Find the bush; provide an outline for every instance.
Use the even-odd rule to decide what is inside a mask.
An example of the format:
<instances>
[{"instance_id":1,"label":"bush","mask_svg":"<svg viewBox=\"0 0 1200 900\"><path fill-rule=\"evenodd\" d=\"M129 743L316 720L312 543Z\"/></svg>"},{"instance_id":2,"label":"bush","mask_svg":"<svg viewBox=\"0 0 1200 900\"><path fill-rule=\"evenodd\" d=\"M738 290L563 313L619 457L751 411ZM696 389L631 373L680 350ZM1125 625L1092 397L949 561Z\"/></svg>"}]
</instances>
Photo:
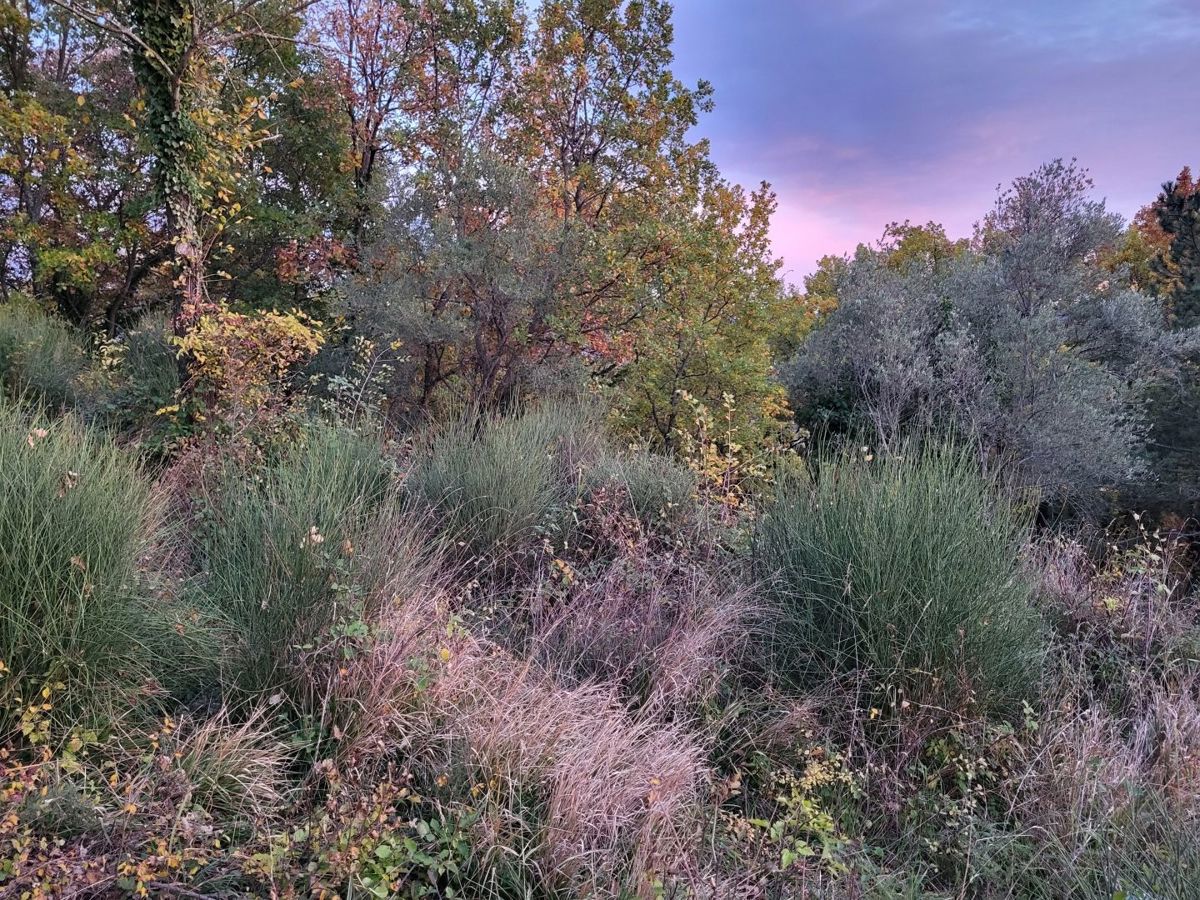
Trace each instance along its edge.
<instances>
[{"instance_id":1,"label":"bush","mask_svg":"<svg viewBox=\"0 0 1200 900\"><path fill-rule=\"evenodd\" d=\"M878 687L913 701L960 704L976 701L985 709L1005 707L1025 695L1035 680L1042 651L1042 623L1031 603L1032 589L1019 568L1018 547L1023 530L1016 512L993 492L968 455L951 449L930 449L872 464L846 455L824 461L814 482L785 482L757 534L757 560L765 575L776 576L774 596L779 605L784 643L778 658L787 677L801 682L829 670L866 672Z\"/></svg>"},{"instance_id":2,"label":"bush","mask_svg":"<svg viewBox=\"0 0 1200 900\"><path fill-rule=\"evenodd\" d=\"M174 402L179 385L179 377L176 351L171 345L166 321L160 316L150 316L136 329L129 332L119 344L119 360L114 368L112 384L101 398L103 419L114 427L128 431L140 429L155 421L155 413Z\"/></svg>"},{"instance_id":3,"label":"bush","mask_svg":"<svg viewBox=\"0 0 1200 900\"><path fill-rule=\"evenodd\" d=\"M600 425L580 407L548 405L507 418L462 421L435 435L406 483L414 496L442 513L445 530L479 559L510 561L541 528L560 533L568 526L567 506L577 494L576 461L589 453Z\"/></svg>"},{"instance_id":4,"label":"bush","mask_svg":"<svg viewBox=\"0 0 1200 900\"><path fill-rule=\"evenodd\" d=\"M1177 366L1185 342L1172 342L1165 332L1162 303L1124 287L1099 262L1119 238L1120 219L1089 198L1090 180L1072 163L1057 161L1015 181L985 218L972 245L943 263L933 258L900 258L895 247L861 248L836 276L837 306L780 370L801 425L850 437L867 432L870 443L890 449L914 437L968 432L996 463L1003 463L1021 485L1037 490L1048 513L1070 512L1096 519L1111 505L1109 490L1143 474L1139 456L1145 435L1141 400L1150 382Z\"/></svg>"},{"instance_id":5,"label":"bush","mask_svg":"<svg viewBox=\"0 0 1200 900\"><path fill-rule=\"evenodd\" d=\"M356 599L353 578L354 538L387 489L388 472L375 437L326 425L309 426L292 452L269 467L256 484L248 485L247 473L231 465L225 474L211 516L200 542L206 570L202 589L205 602L231 627L237 647L229 680L246 692L263 691L283 684L298 647L319 637L341 614L349 614Z\"/></svg>"},{"instance_id":6,"label":"bush","mask_svg":"<svg viewBox=\"0 0 1200 900\"><path fill-rule=\"evenodd\" d=\"M0 721L5 732L13 725L9 715L18 697L30 702L42 690L60 682L54 702L66 712L94 711L111 689L137 684L153 676L164 660L181 676L206 656L198 630L172 627L170 604L149 605L139 593L138 555L152 523L150 488L124 453L68 418L53 424L24 418L10 403L0 400L0 595L4 601L0 629L0 658L9 670L0 680Z\"/></svg>"},{"instance_id":7,"label":"bush","mask_svg":"<svg viewBox=\"0 0 1200 900\"><path fill-rule=\"evenodd\" d=\"M77 396L79 378L88 365L80 335L67 323L44 313L30 303L18 301L0 305L0 379L11 395L28 395L50 407L61 407L73 404Z\"/></svg>"}]
</instances>

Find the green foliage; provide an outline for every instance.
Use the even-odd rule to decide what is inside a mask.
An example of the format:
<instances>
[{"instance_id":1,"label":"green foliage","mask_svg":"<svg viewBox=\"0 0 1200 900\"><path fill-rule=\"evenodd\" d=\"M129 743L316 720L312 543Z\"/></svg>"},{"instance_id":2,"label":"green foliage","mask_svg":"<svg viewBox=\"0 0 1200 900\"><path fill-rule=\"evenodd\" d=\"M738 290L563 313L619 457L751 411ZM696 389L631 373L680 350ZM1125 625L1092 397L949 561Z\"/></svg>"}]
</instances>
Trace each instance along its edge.
<instances>
[{"instance_id":1,"label":"green foliage","mask_svg":"<svg viewBox=\"0 0 1200 900\"><path fill-rule=\"evenodd\" d=\"M197 86L194 69L201 64L196 51L196 5L186 0L169 0L169 2L135 3L129 8L131 22L142 47L133 56L134 71L145 94L148 114L146 125L156 152L156 165L160 188L173 216L185 215L176 198L194 198L200 191L198 171L206 149L204 132L192 115Z\"/></svg>"},{"instance_id":2,"label":"green foliage","mask_svg":"<svg viewBox=\"0 0 1200 900\"><path fill-rule=\"evenodd\" d=\"M443 817L438 815L413 819L407 833L387 832L372 846L358 878L369 896L383 898L401 897L412 898L460 896L455 887L466 880L468 864L473 854L470 830L478 821L479 815L469 810L464 810L452 816ZM404 885L404 891L398 895L394 889L395 885Z\"/></svg>"},{"instance_id":3,"label":"green foliage","mask_svg":"<svg viewBox=\"0 0 1200 900\"><path fill-rule=\"evenodd\" d=\"M1200 396L1200 187L1193 181L1190 169L1185 167L1174 181L1165 184L1157 200L1138 214L1137 227L1129 230L1147 245L1148 271L1144 277L1149 288L1162 298L1169 313L1170 335L1184 359L1175 377L1163 378L1149 385L1146 394L1147 416L1151 424L1146 447L1149 472L1127 500L1128 505L1182 518L1200 517Z\"/></svg>"},{"instance_id":4,"label":"green foliage","mask_svg":"<svg viewBox=\"0 0 1200 900\"><path fill-rule=\"evenodd\" d=\"M777 337L804 329L807 309L779 278L780 261L773 257L768 230L777 203L767 184L752 192L716 180L703 186L697 203L685 197L663 217L674 252L651 282L656 301L645 309L631 339L615 341L608 353L621 362L613 404L624 427L666 451L678 450L686 435L695 438L700 427L684 394L715 409L728 394L737 400L734 420L728 423L729 438L756 451L769 442L788 418L785 393L771 372L772 353Z\"/></svg>"},{"instance_id":5,"label":"green foliage","mask_svg":"<svg viewBox=\"0 0 1200 900\"><path fill-rule=\"evenodd\" d=\"M567 405L543 405L510 417L460 421L436 433L405 485L413 495L441 512L444 528L476 558L503 566L513 561L516 555L529 548L539 531L557 539L568 526L568 506L577 494L576 461L588 450L600 426L584 409Z\"/></svg>"},{"instance_id":6,"label":"green foliage","mask_svg":"<svg viewBox=\"0 0 1200 900\"><path fill-rule=\"evenodd\" d=\"M34 0L0 5L0 852L0 893L35 897L84 894L471 897L786 896L900 898L1189 898L1199 895L1200 679L1195 587L1173 538L1091 560L1081 541L1026 544L1025 520L1005 485L1044 504L1096 514L1115 498L1183 515L1198 508L1197 190L1186 169L1125 233L1077 166L1056 161L1013 183L968 241L952 241L938 224L894 223L851 258L825 257L797 294L770 250L775 195L726 182L695 129L712 89L675 78L668 0L384 0L299 6L279 0ZM348 364L318 391L297 372L328 336ZM842 453L802 459L787 396L802 427L830 432ZM133 459L157 451L163 479L153 487ZM607 442L601 423L615 423L637 448ZM568 400L595 393L611 405L596 412Z\"/></svg>"},{"instance_id":7,"label":"green foliage","mask_svg":"<svg viewBox=\"0 0 1200 900\"><path fill-rule=\"evenodd\" d=\"M915 436L956 434L976 442L994 464L1010 466L1019 485L1035 488L1047 509L1095 515L1103 511L1107 491L1137 477L1143 425L1139 401L1141 386L1176 366L1181 346L1165 338L1163 312L1157 301L1118 284L1099 260L1119 236L1119 220L1086 196L1091 183L1078 167L1058 161L1014 182L980 226L970 250L923 251L895 262L904 243L877 251L863 247L837 276L837 307L805 341L783 372L802 426L841 435L869 434L868 441L889 450Z\"/></svg>"},{"instance_id":8,"label":"green foliage","mask_svg":"<svg viewBox=\"0 0 1200 900\"><path fill-rule=\"evenodd\" d=\"M1152 208L1157 218L1159 226L1169 242L1165 252L1153 262L1153 267L1161 285L1161 290L1168 296L1174 323L1181 328L1200 324L1200 186L1193 182L1189 168L1185 167L1175 181L1166 183Z\"/></svg>"},{"instance_id":9,"label":"green foliage","mask_svg":"<svg viewBox=\"0 0 1200 900\"><path fill-rule=\"evenodd\" d=\"M203 601L231 628L236 646L226 679L237 689L251 693L286 685L295 679L293 665L299 653L344 617L354 619L361 604L353 577L353 542L358 528L385 495L389 477L376 436L315 423L304 430L298 443L251 481L245 471L230 465L223 477L214 506L199 538L205 567L200 593Z\"/></svg>"},{"instance_id":10,"label":"green foliage","mask_svg":"<svg viewBox=\"0 0 1200 900\"><path fill-rule=\"evenodd\" d=\"M102 345L101 358L105 373L82 403L90 418L103 424L124 438L136 437L145 450L162 450L168 445L173 421L159 411L172 406L178 398L179 380L176 351L171 344L166 322L162 316L155 313L119 339Z\"/></svg>"},{"instance_id":11,"label":"green foliage","mask_svg":"<svg viewBox=\"0 0 1200 900\"><path fill-rule=\"evenodd\" d=\"M831 673L865 672L872 686L895 700L950 705L950 709L1010 710L1034 685L1044 650L1042 624L1031 604L1031 587L1021 571L1017 553L1023 530L1019 516L978 473L973 459L959 451L931 448L870 463L846 454L823 461L813 482L786 481L762 522L757 536L756 557L763 576L774 580L771 594L782 615L778 664L789 679L805 684Z\"/></svg>"},{"instance_id":12,"label":"green foliage","mask_svg":"<svg viewBox=\"0 0 1200 900\"><path fill-rule=\"evenodd\" d=\"M553 254L546 251L562 239L561 225L539 200L538 188L525 171L489 154L467 159L453 177L442 171L418 179L382 223L366 278L350 289L350 307L381 346L396 344L409 356L398 369L393 401L400 409L445 409L449 403L465 401L490 409L509 403L527 391L541 351L533 352L539 329L565 312L558 301L569 294L572 276L578 277L576 240L568 237ZM482 227L492 220L503 222L503 227Z\"/></svg>"},{"instance_id":13,"label":"green foliage","mask_svg":"<svg viewBox=\"0 0 1200 900\"><path fill-rule=\"evenodd\" d=\"M101 705L117 691L158 675L177 686L211 661L212 644L200 625L177 618L170 602L150 602L136 565L154 519L149 486L122 451L68 418L53 424L24 418L9 402L0 401L0 594L4 599L0 628L0 657L9 671L0 681L2 733L7 734L14 724L10 717L18 697L31 704L43 689L61 681L66 691L55 703L67 715L103 715Z\"/></svg>"},{"instance_id":14,"label":"green foliage","mask_svg":"<svg viewBox=\"0 0 1200 900\"><path fill-rule=\"evenodd\" d=\"M44 313L28 302L14 301L0 305L0 381L10 395L23 395L55 409L71 405L78 396L80 377L87 367L87 360L79 334L67 323Z\"/></svg>"}]
</instances>

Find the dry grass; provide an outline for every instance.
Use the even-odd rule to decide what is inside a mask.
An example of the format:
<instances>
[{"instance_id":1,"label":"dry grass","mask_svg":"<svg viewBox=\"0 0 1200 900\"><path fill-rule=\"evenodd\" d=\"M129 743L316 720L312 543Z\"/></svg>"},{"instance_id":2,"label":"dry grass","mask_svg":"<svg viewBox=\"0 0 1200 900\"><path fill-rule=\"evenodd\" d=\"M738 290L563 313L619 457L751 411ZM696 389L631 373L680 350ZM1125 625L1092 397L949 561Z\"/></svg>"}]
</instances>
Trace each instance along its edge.
<instances>
[{"instance_id":1,"label":"dry grass","mask_svg":"<svg viewBox=\"0 0 1200 900\"><path fill-rule=\"evenodd\" d=\"M559 581L545 580L535 588L528 605L530 620L529 655L575 684L600 682L617 686L624 701L646 711L678 719L712 696L742 655L758 615L751 590L738 582L732 572L714 574L674 558L643 553L644 548L635 547L587 577L580 576L563 597Z\"/></svg>"},{"instance_id":2,"label":"dry grass","mask_svg":"<svg viewBox=\"0 0 1200 900\"><path fill-rule=\"evenodd\" d=\"M608 688L597 686L562 688L532 666L507 656L463 648L434 687L431 698L442 738L434 767L462 766L472 783L487 786L483 838L497 855L513 844L513 834L525 835L530 847L531 883L614 897L624 888L647 892L650 886L641 878L680 872L698 838L699 820L696 814L706 779L703 750L693 737L678 728L627 714Z\"/></svg>"},{"instance_id":3,"label":"dry grass","mask_svg":"<svg viewBox=\"0 0 1200 900\"><path fill-rule=\"evenodd\" d=\"M188 778L191 800L213 815L225 819L248 819L259 822L279 817L288 791L288 767L293 755L276 729L269 726L266 709L261 707L237 719L225 707L204 721L183 723L169 745L178 766Z\"/></svg>"},{"instance_id":4,"label":"dry grass","mask_svg":"<svg viewBox=\"0 0 1200 900\"><path fill-rule=\"evenodd\" d=\"M466 633L451 615L447 571L434 563L418 570L394 562L394 576L380 581L374 624L377 637L363 654L325 672L323 684L335 708L341 773L365 773L399 753L408 762L420 791L443 802L464 804L482 813L474 831L484 860L475 876L482 881L524 885L542 892L565 891L568 895L617 896L623 889L646 895L653 874L665 875L685 870L701 830L700 806L708 780L704 748L695 736L653 714L629 714L612 684L568 684L541 665ZM418 531L398 518L395 560L405 557Z\"/></svg>"},{"instance_id":5,"label":"dry grass","mask_svg":"<svg viewBox=\"0 0 1200 900\"><path fill-rule=\"evenodd\" d=\"M1095 643L1108 640L1125 648L1145 663L1200 662L1200 611L1188 593L1188 567L1183 557L1187 549L1177 541L1148 533L1137 546L1113 554L1102 563L1098 563L1079 539L1047 538L1029 549L1030 565L1038 576L1043 605L1061 629Z\"/></svg>"}]
</instances>

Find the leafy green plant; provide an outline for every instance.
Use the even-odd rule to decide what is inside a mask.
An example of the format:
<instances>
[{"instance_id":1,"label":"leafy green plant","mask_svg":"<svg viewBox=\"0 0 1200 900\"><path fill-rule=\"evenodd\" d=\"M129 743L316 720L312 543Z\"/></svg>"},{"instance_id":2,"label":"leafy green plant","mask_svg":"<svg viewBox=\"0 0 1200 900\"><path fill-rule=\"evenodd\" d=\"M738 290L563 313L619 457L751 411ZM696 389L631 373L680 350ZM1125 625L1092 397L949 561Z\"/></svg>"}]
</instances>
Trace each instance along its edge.
<instances>
[{"instance_id":1,"label":"leafy green plant","mask_svg":"<svg viewBox=\"0 0 1200 900\"><path fill-rule=\"evenodd\" d=\"M872 462L846 453L822 462L815 480L785 482L758 531L756 553L761 574L774 580L772 593L781 617L778 663L788 678L801 683L832 672L863 671L899 705L914 702L1009 709L1034 685L1044 648L1042 623L1031 603L1032 589L1019 565L1018 548L1025 529L1017 513L980 474L967 452L933 447Z\"/></svg>"},{"instance_id":2,"label":"leafy green plant","mask_svg":"<svg viewBox=\"0 0 1200 900\"><path fill-rule=\"evenodd\" d=\"M167 420L157 412L175 403L179 380L176 352L171 343L165 319L156 315L149 317L118 341L111 342L105 346L106 356L110 369L110 377L97 402L97 415L107 424L124 432L153 431L167 431Z\"/></svg>"},{"instance_id":3,"label":"leafy green plant","mask_svg":"<svg viewBox=\"0 0 1200 900\"><path fill-rule=\"evenodd\" d=\"M478 814L465 808L452 817L437 815L413 819L407 832L388 832L367 852L359 879L370 896L383 898L394 897L418 898L429 897L451 898L466 896L454 887L463 882L467 866L473 855L471 830L479 818Z\"/></svg>"}]
</instances>

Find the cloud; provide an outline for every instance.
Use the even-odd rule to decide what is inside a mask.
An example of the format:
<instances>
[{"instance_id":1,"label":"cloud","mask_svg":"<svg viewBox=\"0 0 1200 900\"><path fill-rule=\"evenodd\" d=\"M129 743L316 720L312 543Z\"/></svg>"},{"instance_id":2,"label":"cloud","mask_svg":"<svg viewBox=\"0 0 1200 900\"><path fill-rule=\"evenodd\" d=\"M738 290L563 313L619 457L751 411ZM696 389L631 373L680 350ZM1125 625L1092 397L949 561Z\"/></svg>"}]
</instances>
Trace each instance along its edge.
<instances>
[{"instance_id":1,"label":"cloud","mask_svg":"<svg viewBox=\"0 0 1200 900\"><path fill-rule=\"evenodd\" d=\"M936 219L961 234L990 207L996 187L1056 156L1076 157L1093 171L1098 190L1117 210L1129 216L1200 149L1200 120L1186 112L1200 19L1191 0L1142 0L1090 2L1058 0L857 0L830 4L797 0L681 0L676 5L677 72L686 82L706 77L716 88L717 110L700 124L700 132L712 138L714 158L731 177L752 183L765 179L774 183L782 203L775 243L793 271L803 274L822 253L848 251L856 242L876 238L887 221Z\"/></svg>"}]
</instances>

